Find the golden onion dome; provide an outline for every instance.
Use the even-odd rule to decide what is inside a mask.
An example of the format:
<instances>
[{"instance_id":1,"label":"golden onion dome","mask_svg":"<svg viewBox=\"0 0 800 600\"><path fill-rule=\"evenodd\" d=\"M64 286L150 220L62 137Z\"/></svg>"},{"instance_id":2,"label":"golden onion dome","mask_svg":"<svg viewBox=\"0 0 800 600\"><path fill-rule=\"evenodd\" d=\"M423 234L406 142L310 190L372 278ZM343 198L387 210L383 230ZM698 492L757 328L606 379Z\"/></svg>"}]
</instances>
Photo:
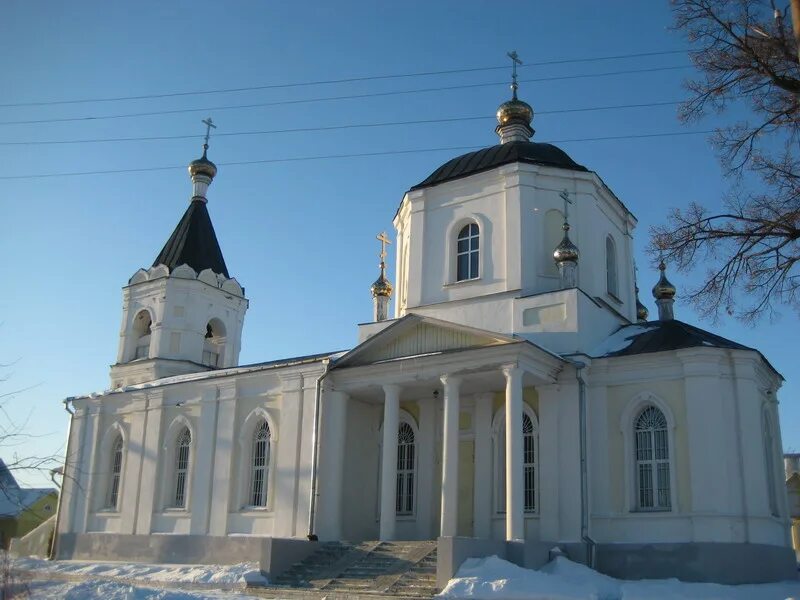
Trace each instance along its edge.
<instances>
[{"instance_id":1,"label":"golden onion dome","mask_svg":"<svg viewBox=\"0 0 800 600\"><path fill-rule=\"evenodd\" d=\"M205 175L213 179L218 171L216 165L207 158L207 147L204 147L204 149L202 157L191 162L188 167L189 172L192 177L199 174Z\"/></svg>"},{"instance_id":2,"label":"golden onion dome","mask_svg":"<svg viewBox=\"0 0 800 600\"><path fill-rule=\"evenodd\" d=\"M639 300L638 293L638 286L636 289L636 308L637 320L640 322L646 322L648 319L649 311L645 305Z\"/></svg>"},{"instance_id":3,"label":"golden onion dome","mask_svg":"<svg viewBox=\"0 0 800 600\"><path fill-rule=\"evenodd\" d=\"M569 239L568 232L570 227L568 223L564 223L563 227L564 231L564 236L562 240L553 252L553 257L556 263L567 262L577 262L579 258L579 251L576 245Z\"/></svg>"},{"instance_id":4,"label":"golden onion dome","mask_svg":"<svg viewBox=\"0 0 800 600\"><path fill-rule=\"evenodd\" d=\"M666 278L665 271L666 267L665 263L661 261L659 268L661 274L659 280L653 288L652 293L656 300L669 300L674 299L676 292L676 287Z\"/></svg>"},{"instance_id":5,"label":"golden onion dome","mask_svg":"<svg viewBox=\"0 0 800 600\"><path fill-rule=\"evenodd\" d=\"M513 122L524 122L525 125L529 126L533 118L533 110L531 106L525 102L517 99L515 94L514 98L500 105L496 114L499 128Z\"/></svg>"},{"instance_id":6,"label":"golden onion dome","mask_svg":"<svg viewBox=\"0 0 800 600\"><path fill-rule=\"evenodd\" d=\"M370 289L372 294L374 297L381 296L390 297L393 290L393 286L385 276L384 273L384 267L381 268L381 273L377 280L372 284Z\"/></svg>"}]
</instances>

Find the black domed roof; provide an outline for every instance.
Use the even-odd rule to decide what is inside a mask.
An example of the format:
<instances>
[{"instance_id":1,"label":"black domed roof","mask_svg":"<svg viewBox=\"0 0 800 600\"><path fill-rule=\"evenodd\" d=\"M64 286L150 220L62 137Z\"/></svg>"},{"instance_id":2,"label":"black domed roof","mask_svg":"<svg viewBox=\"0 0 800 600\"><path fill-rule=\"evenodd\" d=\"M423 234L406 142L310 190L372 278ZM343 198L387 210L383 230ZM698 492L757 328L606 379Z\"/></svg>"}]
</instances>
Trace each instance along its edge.
<instances>
[{"instance_id":1,"label":"black domed roof","mask_svg":"<svg viewBox=\"0 0 800 600\"><path fill-rule=\"evenodd\" d=\"M522 141L517 141L493 146L459 156L447 162L436 170L423 181L411 188L412 190L431 186L448 181L468 176L503 165L518 162L541 165L586 172L587 168L577 163L572 159L561 149L551 144Z\"/></svg>"}]
</instances>

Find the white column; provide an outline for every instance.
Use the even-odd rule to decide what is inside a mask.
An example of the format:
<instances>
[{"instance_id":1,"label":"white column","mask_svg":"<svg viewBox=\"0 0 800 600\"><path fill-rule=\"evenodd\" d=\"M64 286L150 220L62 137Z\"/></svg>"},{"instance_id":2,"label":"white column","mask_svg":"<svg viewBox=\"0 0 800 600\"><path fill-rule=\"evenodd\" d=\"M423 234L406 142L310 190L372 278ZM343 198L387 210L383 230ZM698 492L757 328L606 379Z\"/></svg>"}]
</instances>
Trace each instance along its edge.
<instances>
[{"instance_id":1,"label":"white column","mask_svg":"<svg viewBox=\"0 0 800 600\"><path fill-rule=\"evenodd\" d=\"M395 385L383 385L385 395L383 425L382 464L381 477L381 491L380 540L387 541L394 539L395 535L396 516L397 452L399 417L399 407L400 387Z\"/></svg>"},{"instance_id":2,"label":"white column","mask_svg":"<svg viewBox=\"0 0 800 600\"><path fill-rule=\"evenodd\" d=\"M522 456L523 452L522 437L522 370L516 366L508 366L503 368L503 373L506 379L506 399L505 403L506 435L506 540L517 540L524 539L524 529L523 476Z\"/></svg>"},{"instance_id":3,"label":"white column","mask_svg":"<svg viewBox=\"0 0 800 600\"><path fill-rule=\"evenodd\" d=\"M342 504L345 458L346 427L348 396L343 392L324 389L322 394L319 457L318 481L315 522L315 532L322 541L342 540Z\"/></svg>"},{"instance_id":4,"label":"white column","mask_svg":"<svg viewBox=\"0 0 800 600\"><path fill-rule=\"evenodd\" d=\"M475 399L475 416L474 435L475 451L474 455L475 467L475 480L478 484L474 486L474 536L480 538L491 538L492 464L492 442L491 437L493 392L478 395Z\"/></svg>"},{"instance_id":5,"label":"white column","mask_svg":"<svg viewBox=\"0 0 800 600\"><path fill-rule=\"evenodd\" d=\"M234 446L240 432L236 430L235 418L236 412L236 389L235 380L220 386L220 391L216 431L216 445L213 459L214 463L211 495L211 511L209 523L209 534L213 536L223 536L227 534L228 518L230 507L233 462Z\"/></svg>"},{"instance_id":6,"label":"white column","mask_svg":"<svg viewBox=\"0 0 800 600\"><path fill-rule=\"evenodd\" d=\"M458 506L458 467L459 423L459 389L461 378L450 375L443 375L441 379L444 389L443 445L442 456L441 517L440 536L445 537L455 537L457 530Z\"/></svg>"}]
</instances>

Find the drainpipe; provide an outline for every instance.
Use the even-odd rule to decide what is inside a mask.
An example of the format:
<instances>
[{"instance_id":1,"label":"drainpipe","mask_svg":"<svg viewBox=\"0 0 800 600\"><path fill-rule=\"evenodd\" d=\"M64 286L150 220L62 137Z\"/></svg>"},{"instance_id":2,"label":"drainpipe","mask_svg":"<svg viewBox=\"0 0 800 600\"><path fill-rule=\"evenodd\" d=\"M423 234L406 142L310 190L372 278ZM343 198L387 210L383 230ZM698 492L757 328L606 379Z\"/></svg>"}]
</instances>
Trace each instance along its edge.
<instances>
[{"instance_id":1,"label":"drainpipe","mask_svg":"<svg viewBox=\"0 0 800 600\"><path fill-rule=\"evenodd\" d=\"M308 532L307 537L309 541L317 541L318 537L315 533L315 518L317 495L318 458L319 450L319 432L320 410L322 387L323 379L328 375L330 366L330 357L322 360L323 368L323 373L317 378L315 386L315 398L313 418L312 443L311 485L310 496L309 511Z\"/></svg>"},{"instance_id":2,"label":"drainpipe","mask_svg":"<svg viewBox=\"0 0 800 600\"><path fill-rule=\"evenodd\" d=\"M575 364L577 381L579 386L579 412L580 448L581 494L581 540L586 543L589 551L589 566L595 569L596 557L596 543L589 535L588 477L587 456L587 416L586 385L581 373L586 364L576 360Z\"/></svg>"},{"instance_id":3,"label":"drainpipe","mask_svg":"<svg viewBox=\"0 0 800 600\"><path fill-rule=\"evenodd\" d=\"M67 464L69 460L70 453L71 431L75 412L74 407L70 410L71 396L62 401L65 409L70 415L68 426L67 445L66 443L65 460L62 476L62 482L58 496L55 521L54 526L53 540L50 548L48 556L50 560L55 560L59 533L58 529L61 515L62 503L64 487L64 482L67 475Z\"/></svg>"}]
</instances>

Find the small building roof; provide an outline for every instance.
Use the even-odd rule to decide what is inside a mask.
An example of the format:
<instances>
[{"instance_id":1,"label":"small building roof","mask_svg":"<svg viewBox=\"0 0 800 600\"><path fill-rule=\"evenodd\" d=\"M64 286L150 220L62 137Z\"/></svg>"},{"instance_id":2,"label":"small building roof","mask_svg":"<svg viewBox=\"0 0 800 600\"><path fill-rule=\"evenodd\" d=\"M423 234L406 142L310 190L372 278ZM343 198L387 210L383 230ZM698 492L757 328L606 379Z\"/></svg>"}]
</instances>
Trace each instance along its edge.
<instances>
[{"instance_id":1,"label":"small building roof","mask_svg":"<svg viewBox=\"0 0 800 600\"><path fill-rule=\"evenodd\" d=\"M411 188L413 190L432 186L448 181L465 177L495 168L507 164L518 162L541 165L579 171L588 172L587 168L577 163L564 151L552 144L526 141L516 141L503 144L499 144L468 153L452 159L441 166L424 180Z\"/></svg>"},{"instance_id":2,"label":"small building roof","mask_svg":"<svg viewBox=\"0 0 800 600\"><path fill-rule=\"evenodd\" d=\"M0 518L16 517L43 497L48 495L57 493L54 488L21 488L10 470L1 458L0 460Z\"/></svg>"},{"instance_id":3,"label":"small building roof","mask_svg":"<svg viewBox=\"0 0 800 600\"><path fill-rule=\"evenodd\" d=\"M153 266L164 264L170 271L182 264L186 264L192 268L198 273L206 269L210 269L215 273L230 277L204 200L199 198L191 201L189 206L175 229L154 262Z\"/></svg>"}]
</instances>

